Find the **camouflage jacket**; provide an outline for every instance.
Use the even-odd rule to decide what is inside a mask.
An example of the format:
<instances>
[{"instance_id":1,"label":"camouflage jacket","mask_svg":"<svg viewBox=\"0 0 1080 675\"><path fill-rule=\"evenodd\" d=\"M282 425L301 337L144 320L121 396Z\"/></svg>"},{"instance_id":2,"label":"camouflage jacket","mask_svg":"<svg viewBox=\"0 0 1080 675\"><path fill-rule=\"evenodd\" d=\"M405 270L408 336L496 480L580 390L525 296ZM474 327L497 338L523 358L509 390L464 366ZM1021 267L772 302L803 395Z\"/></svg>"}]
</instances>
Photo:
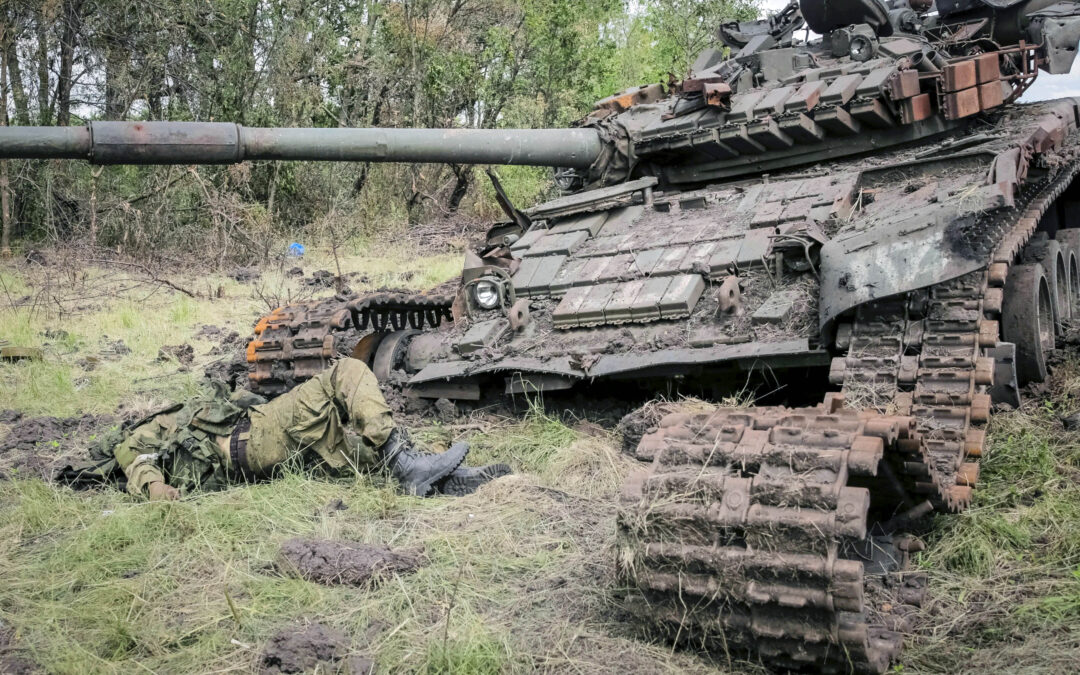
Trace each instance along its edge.
<instances>
[{"instance_id":1,"label":"camouflage jacket","mask_svg":"<svg viewBox=\"0 0 1080 675\"><path fill-rule=\"evenodd\" d=\"M221 489L229 483L228 459L218 442L218 437L229 437L239 422L246 418L248 407L265 402L262 398L242 390L230 395L223 384L213 381L210 387L199 396L185 403L170 405L133 422L112 429L98 437L90 448L90 460L64 468L59 478L73 484L81 484L114 481L135 494L141 494L149 482L164 479L163 470L170 484L184 491Z\"/></svg>"}]
</instances>

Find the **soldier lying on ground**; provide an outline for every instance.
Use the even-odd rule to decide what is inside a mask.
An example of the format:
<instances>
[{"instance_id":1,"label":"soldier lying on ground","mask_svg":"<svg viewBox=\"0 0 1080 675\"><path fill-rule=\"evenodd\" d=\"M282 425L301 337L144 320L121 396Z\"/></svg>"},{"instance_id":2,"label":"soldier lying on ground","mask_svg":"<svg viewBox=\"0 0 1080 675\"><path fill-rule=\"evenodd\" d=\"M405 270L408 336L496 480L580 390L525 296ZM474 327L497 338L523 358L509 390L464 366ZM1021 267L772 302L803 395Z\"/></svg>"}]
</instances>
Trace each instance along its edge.
<instances>
[{"instance_id":1,"label":"soldier lying on ground","mask_svg":"<svg viewBox=\"0 0 1080 675\"><path fill-rule=\"evenodd\" d=\"M123 430L105 435L91 451L93 462L64 469L60 477L74 483L106 479L118 469L126 476L128 492L154 500L173 499L193 491L222 489L230 484L269 478L281 467L311 470L331 476L387 469L406 493L425 497L437 493L457 495L469 494L486 481L511 472L505 464L477 468L461 466L469 445L457 442L446 451L435 455L418 452L406 433L395 424L374 375L361 361L345 358L316 377L267 403L263 398L242 390L228 396L223 386L216 386L214 396L197 399L162 410Z\"/></svg>"}]
</instances>

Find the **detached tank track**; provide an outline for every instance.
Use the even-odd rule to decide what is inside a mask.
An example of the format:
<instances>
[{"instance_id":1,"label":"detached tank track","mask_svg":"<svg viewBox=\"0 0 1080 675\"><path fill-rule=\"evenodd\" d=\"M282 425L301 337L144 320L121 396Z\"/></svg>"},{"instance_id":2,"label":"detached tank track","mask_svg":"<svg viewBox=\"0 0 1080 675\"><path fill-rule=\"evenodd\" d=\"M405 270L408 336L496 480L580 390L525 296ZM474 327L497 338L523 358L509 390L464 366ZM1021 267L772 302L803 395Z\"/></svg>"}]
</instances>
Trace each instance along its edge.
<instances>
[{"instance_id":1,"label":"detached tank track","mask_svg":"<svg viewBox=\"0 0 1080 675\"><path fill-rule=\"evenodd\" d=\"M435 328L445 320L452 320L451 309L453 295L382 292L356 296L348 299L335 299L298 304L279 308L260 319L254 330L255 337L248 343L246 355L249 365L249 387L260 394L276 395L317 374L326 367L337 351L337 339L352 331L356 332Z\"/></svg>"},{"instance_id":2,"label":"detached tank track","mask_svg":"<svg viewBox=\"0 0 1080 675\"><path fill-rule=\"evenodd\" d=\"M843 399L835 396L816 409L720 409L706 413L669 415L640 443L656 456L650 469L631 478L623 495L618 521L617 577L629 590L625 600L626 609L670 639L737 657L752 653L774 668L881 672L899 653L909 613L923 600L925 577L903 572L913 540L867 537L870 490L857 484L873 480L884 452L893 452L900 441L918 441L914 419L837 409Z\"/></svg>"}]
</instances>

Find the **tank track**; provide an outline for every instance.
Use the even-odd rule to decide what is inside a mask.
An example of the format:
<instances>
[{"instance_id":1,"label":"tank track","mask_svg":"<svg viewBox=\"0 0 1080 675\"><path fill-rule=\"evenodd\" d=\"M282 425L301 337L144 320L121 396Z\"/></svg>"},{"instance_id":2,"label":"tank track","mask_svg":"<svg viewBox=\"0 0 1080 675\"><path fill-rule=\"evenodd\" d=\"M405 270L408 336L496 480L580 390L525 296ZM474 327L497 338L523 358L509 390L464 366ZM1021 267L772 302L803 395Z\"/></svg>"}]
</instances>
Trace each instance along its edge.
<instances>
[{"instance_id":1,"label":"tank track","mask_svg":"<svg viewBox=\"0 0 1080 675\"><path fill-rule=\"evenodd\" d=\"M411 329L437 328L443 321L452 321L451 306L455 296L443 294L416 294L396 292L380 292L343 299L338 298L281 307L260 319L254 329L255 337L247 344L246 356L249 366L249 386L251 390L264 395L276 395L317 374L326 367L337 352L338 338L354 333Z\"/></svg>"},{"instance_id":2,"label":"tank track","mask_svg":"<svg viewBox=\"0 0 1080 675\"><path fill-rule=\"evenodd\" d=\"M983 348L994 347L1000 337L999 321L1009 264L1033 235L1042 216L1067 187L1080 168L1075 165L1025 192L1009 218L990 223L978 245L992 262L986 268L931 288L860 306L848 329L848 355L834 359L829 380L840 385L851 405L915 417L922 441L901 441L897 453L889 456L891 470L904 488L896 491L906 508L915 508L914 499L928 499L935 509L960 512L970 505L985 443L985 426L990 417L990 395L980 392L993 382L994 359L981 356Z\"/></svg>"},{"instance_id":3,"label":"tank track","mask_svg":"<svg viewBox=\"0 0 1080 675\"><path fill-rule=\"evenodd\" d=\"M959 511L970 505L992 405L984 387L992 383L994 363L981 352L997 343L1004 288L1010 264L1034 233L1044 213L1080 171L1076 161L1021 193L1015 206L980 229L972 247L989 262L985 268L937 286L860 306L849 324L839 326L838 341L848 352L833 362L829 378L843 393L827 395L823 406L800 410L760 409L668 414L639 444L638 457L654 457L652 467L628 480L618 518L616 573L626 595L625 608L668 639L722 654L753 655L776 669L882 673L900 653L901 636L925 594L926 576L906 571L908 554L921 549L921 541L897 534L915 517L934 509Z\"/></svg>"},{"instance_id":4,"label":"tank track","mask_svg":"<svg viewBox=\"0 0 1080 675\"><path fill-rule=\"evenodd\" d=\"M625 608L669 639L735 657L753 654L773 668L880 672L899 654L908 616L923 599L925 577L904 572L914 540L868 537L870 490L858 484L875 480L880 458L903 441L919 441L915 423L911 417L885 416L839 408L843 397L832 396L822 407L806 409L723 409L695 414L675 413L664 418L658 429L642 438L643 453L656 455L650 469L628 480L618 518L616 576L628 590Z\"/></svg>"},{"instance_id":5,"label":"tank track","mask_svg":"<svg viewBox=\"0 0 1080 675\"><path fill-rule=\"evenodd\" d=\"M996 308L1000 313L1000 290L990 294L985 270L897 299L872 303L858 308L853 324L848 355L835 359L829 378L841 386L851 404L915 417L921 439L903 441L889 457L890 470L904 485L897 496L910 510L915 499L929 500L935 508L958 512L970 504L985 439L983 426L990 416L990 397L979 389L993 381L994 360L980 356L982 347L993 347L998 339L998 320L985 318L988 294L996 297Z\"/></svg>"}]
</instances>

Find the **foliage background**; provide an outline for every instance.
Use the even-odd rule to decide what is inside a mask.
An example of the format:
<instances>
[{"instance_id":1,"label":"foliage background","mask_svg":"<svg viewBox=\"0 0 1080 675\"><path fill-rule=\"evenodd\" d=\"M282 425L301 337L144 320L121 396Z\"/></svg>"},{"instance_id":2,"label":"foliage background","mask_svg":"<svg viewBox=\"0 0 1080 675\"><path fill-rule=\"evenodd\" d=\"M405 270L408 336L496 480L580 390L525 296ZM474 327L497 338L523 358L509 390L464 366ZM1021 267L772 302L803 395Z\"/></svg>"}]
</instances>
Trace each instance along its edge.
<instances>
[{"instance_id":1,"label":"foliage background","mask_svg":"<svg viewBox=\"0 0 1080 675\"><path fill-rule=\"evenodd\" d=\"M682 76L700 50L713 44L721 18L756 15L755 0L5 0L0 3L0 54L4 56L3 108L11 125L75 125L89 119L233 121L252 126L360 127L364 126L505 128L567 125L587 112L595 100L627 87ZM90 167L81 162L9 162L14 241L71 240L145 258L162 251L213 250L219 260L263 257L282 235L312 241L328 232L351 237L449 216L476 220L497 214L490 187L472 167L431 165L343 165L267 162L231 167ZM505 168L500 173L513 199L527 205L551 190L549 169Z\"/></svg>"}]
</instances>

